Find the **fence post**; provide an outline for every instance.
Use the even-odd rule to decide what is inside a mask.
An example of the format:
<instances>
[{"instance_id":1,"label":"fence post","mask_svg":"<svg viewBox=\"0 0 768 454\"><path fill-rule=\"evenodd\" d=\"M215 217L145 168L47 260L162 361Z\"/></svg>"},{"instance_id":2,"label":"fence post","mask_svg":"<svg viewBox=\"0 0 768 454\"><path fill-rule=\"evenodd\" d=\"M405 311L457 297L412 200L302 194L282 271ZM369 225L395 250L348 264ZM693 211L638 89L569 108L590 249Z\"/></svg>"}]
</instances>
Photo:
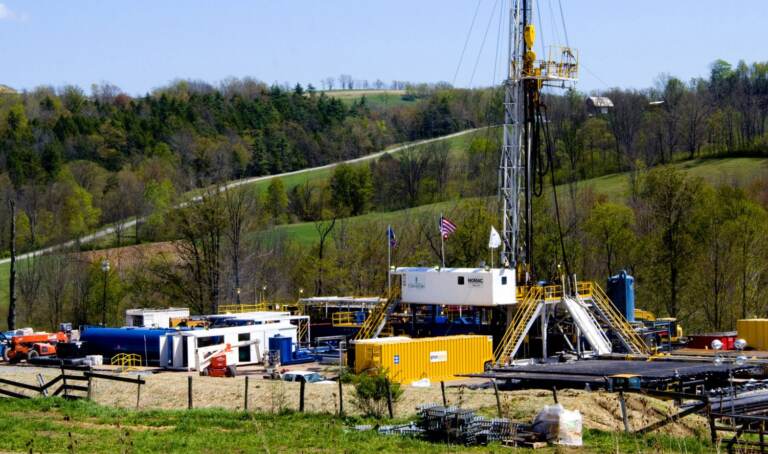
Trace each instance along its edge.
<instances>
[{"instance_id":1,"label":"fence post","mask_svg":"<svg viewBox=\"0 0 768 454\"><path fill-rule=\"evenodd\" d=\"M248 412L248 395L249 381L249 377L245 375L245 379L244 402L244 410Z\"/></svg>"},{"instance_id":2,"label":"fence post","mask_svg":"<svg viewBox=\"0 0 768 454\"><path fill-rule=\"evenodd\" d=\"M497 383L492 378L491 382L493 386L496 400L498 417L501 418L502 416L502 412L499 393Z\"/></svg>"},{"instance_id":3,"label":"fence post","mask_svg":"<svg viewBox=\"0 0 768 454\"><path fill-rule=\"evenodd\" d=\"M48 393L47 389L42 388L44 387L46 383L42 375L43 374L38 373L37 376L38 383L40 387L40 392L44 397L48 397Z\"/></svg>"},{"instance_id":4,"label":"fence post","mask_svg":"<svg viewBox=\"0 0 768 454\"><path fill-rule=\"evenodd\" d=\"M299 406L299 410L300 412L304 412L304 405L305 389L305 385L307 383L303 380L301 381L300 382L300 387Z\"/></svg>"},{"instance_id":5,"label":"fence post","mask_svg":"<svg viewBox=\"0 0 768 454\"><path fill-rule=\"evenodd\" d=\"M137 391L136 406L136 410L139 410L140 405L141 387L141 381L139 381L137 383ZM140 380L141 380L141 375L139 375L136 377Z\"/></svg>"},{"instance_id":6,"label":"fence post","mask_svg":"<svg viewBox=\"0 0 768 454\"><path fill-rule=\"evenodd\" d=\"M340 375L339 377L338 385L339 391L339 416L343 416L344 415L343 402L343 388L342 379Z\"/></svg>"},{"instance_id":7,"label":"fence post","mask_svg":"<svg viewBox=\"0 0 768 454\"><path fill-rule=\"evenodd\" d=\"M92 373L92 368L93 367L89 366L88 371L89 372L87 384L87 400L90 401L92 400L92 378L90 375L91 371Z\"/></svg>"},{"instance_id":8,"label":"fence post","mask_svg":"<svg viewBox=\"0 0 768 454\"><path fill-rule=\"evenodd\" d=\"M65 399L68 398L68 392L64 364L62 360L60 366L61 368L62 382L64 397Z\"/></svg>"},{"instance_id":9,"label":"fence post","mask_svg":"<svg viewBox=\"0 0 768 454\"><path fill-rule=\"evenodd\" d=\"M446 407L447 407L447 400L445 390L445 386L444 381L441 381L440 383L441 389L443 406Z\"/></svg>"},{"instance_id":10,"label":"fence post","mask_svg":"<svg viewBox=\"0 0 768 454\"><path fill-rule=\"evenodd\" d=\"M557 389L556 386L553 386L552 389L554 403L556 404L560 403L558 401Z\"/></svg>"},{"instance_id":11,"label":"fence post","mask_svg":"<svg viewBox=\"0 0 768 454\"><path fill-rule=\"evenodd\" d=\"M193 408L192 385L192 375L188 376L188 409L192 409Z\"/></svg>"},{"instance_id":12,"label":"fence post","mask_svg":"<svg viewBox=\"0 0 768 454\"><path fill-rule=\"evenodd\" d=\"M389 379L385 379L386 386L387 390L387 402L389 417L390 419L394 418L394 415L392 397L391 388Z\"/></svg>"},{"instance_id":13,"label":"fence post","mask_svg":"<svg viewBox=\"0 0 768 454\"><path fill-rule=\"evenodd\" d=\"M627 410L626 403L623 391L619 391L619 400L622 417L623 424L625 433L629 433L629 428L628 415Z\"/></svg>"}]
</instances>

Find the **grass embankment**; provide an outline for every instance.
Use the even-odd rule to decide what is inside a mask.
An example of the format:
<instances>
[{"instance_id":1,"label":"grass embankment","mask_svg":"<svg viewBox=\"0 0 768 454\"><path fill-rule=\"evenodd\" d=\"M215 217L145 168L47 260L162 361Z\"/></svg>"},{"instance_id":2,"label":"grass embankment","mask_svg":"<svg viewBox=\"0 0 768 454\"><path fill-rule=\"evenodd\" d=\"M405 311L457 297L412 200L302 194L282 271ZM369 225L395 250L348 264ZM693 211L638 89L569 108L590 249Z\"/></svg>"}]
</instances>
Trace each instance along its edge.
<instances>
[{"instance_id":1,"label":"grass embankment","mask_svg":"<svg viewBox=\"0 0 768 454\"><path fill-rule=\"evenodd\" d=\"M290 413L274 414L219 410L176 410L134 411L117 409L86 402L70 402L57 398L24 400L0 399L0 450L16 452L230 452L329 452L380 453L509 452L509 448L498 445L483 447L448 446L399 436L383 436L371 431L361 432L349 430L352 425L370 421L355 419L342 419L329 415ZM587 430L584 435L585 447L578 449L547 448L536 452L625 452L704 453L713 451L707 442L697 438L679 438L658 435L638 436Z\"/></svg>"}]
</instances>

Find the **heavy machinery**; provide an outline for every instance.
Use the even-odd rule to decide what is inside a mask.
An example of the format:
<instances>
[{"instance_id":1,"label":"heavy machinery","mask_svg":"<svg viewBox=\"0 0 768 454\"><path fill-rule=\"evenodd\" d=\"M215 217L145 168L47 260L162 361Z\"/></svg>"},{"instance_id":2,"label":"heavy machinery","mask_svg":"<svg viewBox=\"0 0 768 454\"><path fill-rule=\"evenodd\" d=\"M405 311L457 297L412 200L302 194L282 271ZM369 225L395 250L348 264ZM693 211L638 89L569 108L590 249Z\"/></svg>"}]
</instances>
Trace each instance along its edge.
<instances>
[{"instance_id":1,"label":"heavy machinery","mask_svg":"<svg viewBox=\"0 0 768 454\"><path fill-rule=\"evenodd\" d=\"M201 371L201 375L215 377L233 377L237 375L237 370L235 365L227 365L227 361L226 352L221 352L210 358L210 364Z\"/></svg>"},{"instance_id":2,"label":"heavy machinery","mask_svg":"<svg viewBox=\"0 0 768 454\"><path fill-rule=\"evenodd\" d=\"M40 356L54 356L56 353L56 344L69 341L67 335L63 332L55 333L37 333L25 335L19 335L11 337L3 351L3 359L10 363L14 363Z\"/></svg>"}]
</instances>

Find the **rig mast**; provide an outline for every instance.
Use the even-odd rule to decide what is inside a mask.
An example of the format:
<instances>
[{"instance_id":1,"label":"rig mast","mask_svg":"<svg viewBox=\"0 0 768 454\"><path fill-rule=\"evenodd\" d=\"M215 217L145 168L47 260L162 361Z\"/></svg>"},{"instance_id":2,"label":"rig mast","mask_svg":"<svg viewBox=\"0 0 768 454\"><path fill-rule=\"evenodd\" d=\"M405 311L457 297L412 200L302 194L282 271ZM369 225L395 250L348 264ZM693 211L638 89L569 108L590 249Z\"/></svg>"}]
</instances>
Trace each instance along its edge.
<instances>
[{"instance_id":1,"label":"rig mast","mask_svg":"<svg viewBox=\"0 0 768 454\"><path fill-rule=\"evenodd\" d=\"M577 80L578 60L576 52L569 47L553 47L548 50L546 59L538 60L534 51L534 46L536 31L531 21L534 10L534 0L514 0L510 10L510 25L507 79L503 82L504 90L504 119L499 181L499 192L503 202L502 214L503 224L501 256L501 264L517 269L518 280L523 286L532 280L531 269L533 240L532 197L534 192L532 170L535 166L536 153L539 146L540 122L542 118L540 96L541 89L545 86L565 88Z\"/></svg>"}]
</instances>

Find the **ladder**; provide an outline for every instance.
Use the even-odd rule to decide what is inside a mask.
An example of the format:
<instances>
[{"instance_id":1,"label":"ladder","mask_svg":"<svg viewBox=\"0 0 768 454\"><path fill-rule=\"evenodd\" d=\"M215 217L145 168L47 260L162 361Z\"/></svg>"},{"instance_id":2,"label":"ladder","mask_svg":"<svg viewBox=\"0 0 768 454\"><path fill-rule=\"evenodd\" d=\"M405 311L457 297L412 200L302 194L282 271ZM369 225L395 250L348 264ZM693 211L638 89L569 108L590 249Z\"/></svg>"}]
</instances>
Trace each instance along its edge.
<instances>
[{"instance_id":1,"label":"ladder","mask_svg":"<svg viewBox=\"0 0 768 454\"><path fill-rule=\"evenodd\" d=\"M518 305L513 320L509 323L505 333L494 352L494 364L497 366L508 364L510 360L516 353L524 339L540 312L545 302L543 298L543 288L538 286L532 286Z\"/></svg>"},{"instance_id":2,"label":"ladder","mask_svg":"<svg viewBox=\"0 0 768 454\"><path fill-rule=\"evenodd\" d=\"M651 353L649 348L624 317L616 309L614 305L602 289L597 283L591 282L591 298L594 309L603 320L612 330L630 354L639 355L648 355Z\"/></svg>"},{"instance_id":3,"label":"ladder","mask_svg":"<svg viewBox=\"0 0 768 454\"><path fill-rule=\"evenodd\" d=\"M384 328L386 324L388 315L393 311L399 298L399 286L397 286L390 296L376 305L364 322L356 334L354 340L360 340L373 338L377 338Z\"/></svg>"},{"instance_id":4,"label":"ladder","mask_svg":"<svg viewBox=\"0 0 768 454\"><path fill-rule=\"evenodd\" d=\"M610 354L612 351L612 346L605 333L598 322L590 311L586 304L579 300L569 296L564 296L562 301L570 314L575 324L580 330L594 350L599 354Z\"/></svg>"}]
</instances>

